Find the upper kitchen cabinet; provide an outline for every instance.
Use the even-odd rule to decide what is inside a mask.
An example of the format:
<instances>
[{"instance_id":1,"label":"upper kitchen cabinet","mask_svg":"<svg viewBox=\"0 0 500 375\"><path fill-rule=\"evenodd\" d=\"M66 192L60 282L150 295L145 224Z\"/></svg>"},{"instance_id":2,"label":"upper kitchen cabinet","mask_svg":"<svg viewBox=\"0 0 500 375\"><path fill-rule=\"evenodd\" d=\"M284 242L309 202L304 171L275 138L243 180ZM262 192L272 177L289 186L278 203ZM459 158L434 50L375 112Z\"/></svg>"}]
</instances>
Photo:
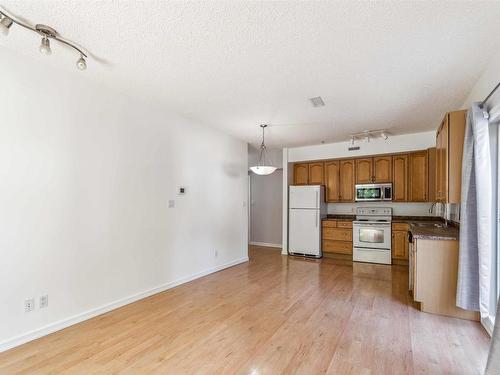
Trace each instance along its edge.
<instances>
[{"instance_id":1,"label":"upper kitchen cabinet","mask_svg":"<svg viewBox=\"0 0 500 375\"><path fill-rule=\"evenodd\" d=\"M340 176L340 198L339 198L341 202L350 202L354 201L354 192L355 178L356 164L354 160L341 160L339 164Z\"/></svg>"},{"instance_id":2,"label":"upper kitchen cabinet","mask_svg":"<svg viewBox=\"0 0 500 375\"><path fill-rule=\"evenodd\" d=\"M460 203L461 189L461 178L462 160L464 136L465 132L466 114L465 110L447 113L437 131L436 138L436 201L444 203Z\"/></svg>"},{"instance_id":3,"label":"upper kitchen cabinet","mask_svg":"<svg viewBox=\"0 0 500 375\"><path fill-rule=\"evenodd\" d=\"M294 163L293 185L324 185L324 162L312 162L310 163Z\"/></svg>"},{"instance_id":4,"label":"upper kitchen cabinet","mask_svg":"<svg viewBox=\"0 0 500 375\"><path fill-rule=\"evenodd\" d=\"M309 180L309 167L308 163L297 163L295 164L294 165L294 185L307 185Z\"/></svg>"},{"instance_id":5,"label":"upper kitchen cabinet","mask_svg":"<svg viewBox=\"0 0 500 375\"><path fill-rule=\"evenodd\" d=\"M379 157L356 159L356 184L382 183L387 183L392 181L392 156L379 156Z\"/></svg>"},{"instance_id":6,"label":"upper kitchen cabinet","mask_svg":"<svg viewBox=\"0 0 500 375\"><path fill-rule=\"evenodd\" d=\"M325 162L324 167L325 180L326 188L326 202L339 202L340 198L340 161L336 160L335 161Z\"/></svg>"},{"instance_id":7,"label":"upper kitchen cabinet","mask_svg":"<svg viewBox=\"0 0 500 375\"><path fill-rule=\"evenodd\" d=\"M375 183L390 183L392 180L392 156L380 156L373 158L373 168L374 172L373 174Z\"/></svg>"},{"instance_id":8,"label":"upper kitchen cabinet","mask_svg":"<svg viewBox=\"0 0 500 375\"><path fill-rule=\"evenodd\" d=\"M356 184L373 183L373 158L364 158L362 159L356 159Z\"/></svg>"},{"instance_id":9,"label":"upper kitchen cabinet","mask_svg":"<svg viewBox=\"0 0 500 375\"><path fill-rule=\"evenodd\" d=\"M399 155L395 155L392 157L393 187L393 201L398 202L408 202L408 154L401 154Z\"/></svg>"},{"instance_id":10,"label":"upper kitchen cabinet","mask_svg":"<svg viewBox=\"0 0 500 375\"><path fill-rule=\"evenodd\" d=\"M436 148L429 148L428 151L428 202L436 202Z\"/></svg>"},{"instance_id":11,"label":"upper kitchen cabinet","mask_svg":"<svg viewBox=\"0 0 500 375\"><path fill-rule=\"evenodd\" d=\"M426 149L425 151L414 152L409 154L409 158L408 167L409 171L408 176L408 200L412 202L428 202L428 153Z\"/></svg>"},{"instance_id":12,"label":"upper kitchen cabinet","mask_svg":"<svg viewBox=\"0 0 500 375\"><path fill-rule=\"evenodd\" d=\"M324 183L324 166L323 162L316 162L314 163L309 163L308 168L308 184L311 185L323 185Z\"/></svg>"}]
</instances>

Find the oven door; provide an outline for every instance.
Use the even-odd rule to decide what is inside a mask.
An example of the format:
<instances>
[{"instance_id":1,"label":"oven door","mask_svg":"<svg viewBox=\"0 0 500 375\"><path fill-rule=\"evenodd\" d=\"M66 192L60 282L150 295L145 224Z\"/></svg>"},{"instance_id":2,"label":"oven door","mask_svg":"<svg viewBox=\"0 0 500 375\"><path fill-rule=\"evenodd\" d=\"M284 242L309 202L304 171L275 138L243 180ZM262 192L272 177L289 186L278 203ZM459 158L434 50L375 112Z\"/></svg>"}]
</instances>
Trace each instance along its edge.
<instances>
[{"instance_id":1,"label":"oven door","mask_svg":"<svg viewBox=\"0 0 500 375\"><path fill-rule=\"evenodd\" d=\"M384 224L378 223L369 224L371 223L363 223L361 224L353 224L353 243L354 247L378 249L391 249L391 223Z\"/></svg>"}]
</instances>

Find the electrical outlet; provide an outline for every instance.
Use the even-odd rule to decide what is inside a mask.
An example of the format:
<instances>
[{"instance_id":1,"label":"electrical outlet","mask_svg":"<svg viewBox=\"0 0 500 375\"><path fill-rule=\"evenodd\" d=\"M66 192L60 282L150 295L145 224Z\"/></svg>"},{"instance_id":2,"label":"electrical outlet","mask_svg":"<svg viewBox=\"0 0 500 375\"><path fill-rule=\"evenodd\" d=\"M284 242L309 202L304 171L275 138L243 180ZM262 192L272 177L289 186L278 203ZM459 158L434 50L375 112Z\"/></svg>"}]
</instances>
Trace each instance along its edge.
<instances>
[{"instance_id":1,"label":"electrical outlet","mask_svg":"<svg viewBox=\"0 0 500 375\"><path fill-rule=\"evenodd\" d=\"M168 203L168 207L170 208L174 208L175 206L175 200L169 200Z\"/></svg>"},{"instance_id":2,"label":"electrical outlet","mask_svg":"<svg viewBox=\"0 0 500 375\"><path fill-rule=\"evenodd\" d=\"M44 308L48 307L48 295L43 295L45 296L41 296L40 299L39 304L40 308Z\"/></svg>"},{"instance_id":3,"label":"electrical outlet","mask_svg":"<svg viewBox=\"0 0 500 375\"><path fill-rule=\"evenodd\" d=\"M25 300L25 313L27 313L33 311L35 308L35 303L34 298L30 298Z\"/></svg>"}]
</instances>

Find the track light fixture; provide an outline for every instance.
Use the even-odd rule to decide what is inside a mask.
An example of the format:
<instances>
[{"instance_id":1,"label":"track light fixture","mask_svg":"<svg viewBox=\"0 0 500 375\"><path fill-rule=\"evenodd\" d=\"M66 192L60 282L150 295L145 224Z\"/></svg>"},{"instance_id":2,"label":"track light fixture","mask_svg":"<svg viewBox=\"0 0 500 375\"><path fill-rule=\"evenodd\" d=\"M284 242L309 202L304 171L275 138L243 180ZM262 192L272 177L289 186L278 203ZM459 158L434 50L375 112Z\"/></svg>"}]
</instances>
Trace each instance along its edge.
<instances>
[{"instance_id":1,"label":"track light fixture","mask_svg":"<svg viewBox=\"0 0 500 375\"><path fill-rule=\"evenodd\" d=\"M63 38L58 34L56 30L48 26L40 24L33 26L19 20L12 16L7 14L2 10L0 10L0 33L6 36L8 35L12 25L15 24L36 33L42 37L41 43L39 49L40 53L44 55L51 55L52 53L50 42L51 39L67 46L77 51L80 56L76 63L78 69L85 70L87 66L86 59L88 58L86 53L81 48L77 47L74 43Z\"/></svg>"},{"instance_id":2,"label":"track light fixture","mask_svg":"<svg viewBox=\"0 0 500 375\"><path fill-rule=\"evenodd\" d=\"M355 140L361 140L366 139L367 143L368 141L369 143L372 138L380 137L386 140L389 138L390 133L385 129L381 129L377 130L366 130L359 133L351 134L350 136L351 144L354 145Z\"/></svg>"}]
</instances>

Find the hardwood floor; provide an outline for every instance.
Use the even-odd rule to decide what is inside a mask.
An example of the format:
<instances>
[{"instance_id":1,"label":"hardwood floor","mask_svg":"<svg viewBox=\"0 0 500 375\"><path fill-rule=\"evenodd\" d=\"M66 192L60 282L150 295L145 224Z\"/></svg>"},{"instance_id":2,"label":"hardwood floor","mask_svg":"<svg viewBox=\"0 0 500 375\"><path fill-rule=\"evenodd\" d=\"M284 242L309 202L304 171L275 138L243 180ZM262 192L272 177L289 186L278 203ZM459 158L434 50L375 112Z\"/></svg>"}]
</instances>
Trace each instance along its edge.
<instances>
[{"instance_id":1,"label":"hardwood floor","mask_svg":"<svg viewBox=\"0 0 500 375\"><path fill-rule=\"evenodd\" d=\"M0 354L0 374L295 374L481 374L486 360L489 338L479 323L427 314L416 310L409 301L407 290L407 268L403 266L383 266L326 259L317 261L281 256L277 249L250 247L250 262L210 275L140 301Z\"/></svg>"}]
</instances>

